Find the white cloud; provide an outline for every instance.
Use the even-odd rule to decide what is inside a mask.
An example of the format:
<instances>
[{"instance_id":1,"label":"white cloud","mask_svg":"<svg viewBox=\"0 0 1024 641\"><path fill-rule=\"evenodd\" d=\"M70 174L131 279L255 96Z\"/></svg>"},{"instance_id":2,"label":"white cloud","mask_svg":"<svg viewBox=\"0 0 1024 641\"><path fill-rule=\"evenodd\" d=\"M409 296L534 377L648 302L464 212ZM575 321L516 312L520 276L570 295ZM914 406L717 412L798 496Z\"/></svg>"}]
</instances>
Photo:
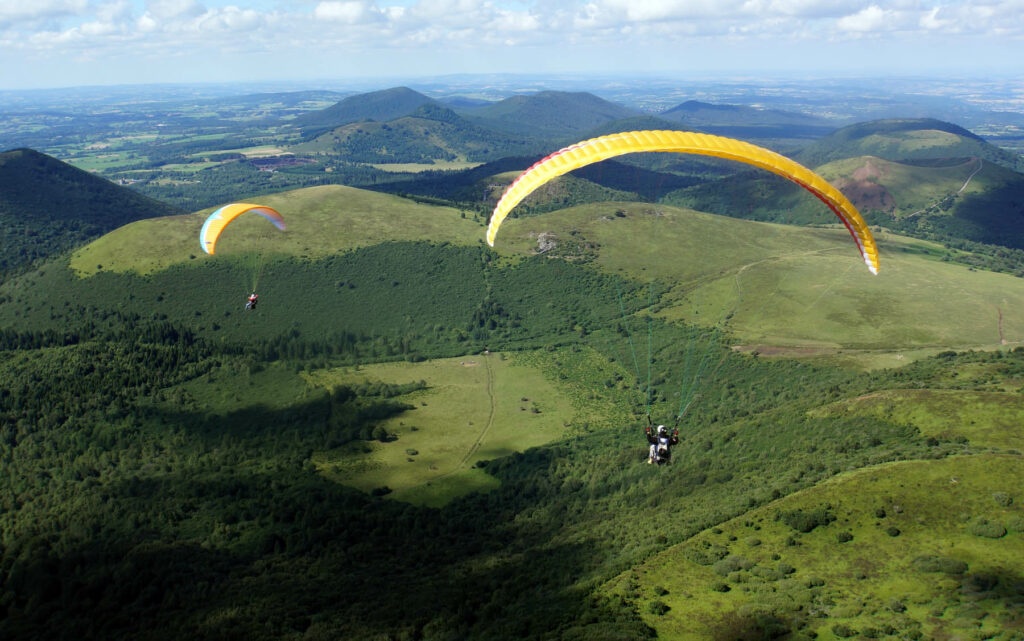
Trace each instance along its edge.
<instances>
[{"instance_id":1,"label":"white cloud","mask_svg":"<svg viewBox=\"0 0 1024 641\"><path fill-rule=\"evenodd\" d=\"M546 59L557 65L588 47L610 59L649 60L655 50L659 61L672 60L672 50L700 45L701 59L678 58L686 64L699 64L738 44L757 46L769 41L778 50L840 42L856 43L868 37L912 50L915 39L943 37L945 50L971 51L970 43L1015 42L1019 52L1024 41L1024 0L563 0L259 0L86 0L0 0L0 55L14 51L30 63L33 55L59 57L62 51L107 60L109 68L157 60L161 56L196 55L213 66L240 46L303 69L309 60L351 57L387 59L397 74L431 60L443 73L495 59L515 60L526 45L537 51L550 46ZM760 66L761 58L748 63Z\"/></svg>"},{"instance_id":2,"label":"white cloud","mask_svg":"<svg viewBox=\"0 0 1024 641\"><path fill-rule=\"evenodd\" d=\"M2 0L0 4L0 26L9 26L24 24L30 27L37 27L51 21L70 16L84 15L89 9L88 0L36 0L32 1L18 0Z\"/></svg>"},{"instance_id":3,"label":"white cloud","mask_svg":"<svg viewBox=\"0 0 1024 641\"><path fill-rule=\"evenodd\" d=\"M314 17L318 20L333 22L338 22L351 25L375 22L385 18L378 9L369 3L351 0L347 1L338 1L332 0L318 3L314 11Z\"/></svg>"},{"instance_id":4,"label":"white cloud","mask_svg":"<svg viewBox=\"0 0 1024 641\"><path fill-rule=\"evenodd\" d=\"M872 5L855 14L842 17L836 22L836 26L842 31L857 32L871 32L887 30L892 26L895 15L893 11L883 9L876 5Z\"/></svg>"},{"instance_id":5,"label":"white cloud","mask_svg":"<svg viewBox=\"0 0 1024 641\"><path fill-rule=\"evenodd\" d=\"M171 21L183 18L197 17L203 14L206 10L195 0L148 0L146 4L146 13L158 22L167 21Z\"/></svg>"}]
</instances>

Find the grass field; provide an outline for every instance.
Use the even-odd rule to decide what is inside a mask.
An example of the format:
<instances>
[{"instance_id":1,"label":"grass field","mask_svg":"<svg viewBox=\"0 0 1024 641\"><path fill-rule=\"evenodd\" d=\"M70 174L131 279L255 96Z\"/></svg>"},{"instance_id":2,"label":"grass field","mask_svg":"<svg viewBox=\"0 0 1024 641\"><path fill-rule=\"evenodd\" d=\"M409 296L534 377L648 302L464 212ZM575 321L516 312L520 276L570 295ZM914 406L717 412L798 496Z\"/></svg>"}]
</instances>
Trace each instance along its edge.
<instances>
[{"instance_id":1,"label":"grass field","mask_svg":"<svg viewBox=\"0 0 1024 641\"><path fill-rule=\"evenodd\" d=\"M604 270L644 281L655 280L672 284L658 314L668 319L708 325L725 324L740 341L769 345L886 350L915 349L931 347L975 347L1015 344L1024 339L1024 317L1011 311L1024 308L1024 280L1007 275L976 271L939 260L943 250L936 244L880 233L881 271L877 277L868 273L845 229L806 228L750 222L657 205L601 203L519 220L505 221L495 245L503 253L527 253L535 250L537 236L546 230L571 243L590 242L598 247L595 263Z\"/></svg>"},{"instance_id":2,"label":"grass field","mask_svg":"<svg viewBox=\"0 0 1024 641\"><path fill-rule=\"evenodd\" d=\"M776 638L784 630L799 631L793 638L1019 639L1024 631L1024 516L1018 480L1024 475L1024 460L1019 456L977 455L939 460L894 463L851 472L770 504L704 532L620 576L608 586L609 591L636 600L645 619L666 640L725 638ZM817 510L833 519L805 532L807 522L792 518L794 514L810 514Z\"/></svg>"},{"instance_id":3,"label":"grass field","mask_svg":"<svg viewBox=\"0 0 1024 641\"><path fill-rule=\"evenodd\" d=\"M819 416L865 416L915 425L924 435L948 439L965 437L975 446L1024 450L1024 414L1019 389L1002 391L932 390L888 390L836 403L811 412Z\"/></svg>"},{"instance_id":4,"label":"grass field","mask_svg":"<svg viewBox=\"0 0 1024 641\"><path fill-rule=\"evenodd\" d=\"M280 210L288 226L287 232L278 233L260 216L244 216L234 221L217 246L217 256L249 252L257 245L268 254L286 254L309 258L317 258L390 240L427 240L467 245L474 244L481 235L480 225L462 218L456 209L421 204L394 196L346 187L330 185L260 197L258 203ZM81 276L95 275L100 264L106 271L149 273L180 263L188 263L195 255L210 260L218 260L204 256L198 241L199 230L212 209L192 214L139 221L116 230L76 252L71 261L72 268Z\"/></svg>"},{"instance_id":5,"label":"grass field","mask_svg":"<svg viewBox=\"0 0 1024 641\"><path fill-rule=\"evenodd\" d=\"M941 260L944 250L937 244L880 233L881 274L873 277L865 268L846 230L839 228L808 228L752 222L659 205L611 202L582 206L528 218L505 221L495 247L505 257L534 253L539 233L553 231L569 260L592 257L596 268L643 282L656 281L669 286L654 312L665 319L707 326L725 325L737 344L771 349L800 347L831 362L863 368L898 366L935 350L1014 346L1024 339L1024 280L1012 276L975 270ZM417 203L394 196L339 186L322 186L268 196L258 201L281 210L290 227L280 234L258 216L243 217L233 223L218 245L218 257L207 257L198 248L197 234L209 210L184 216L141 221L116 230L74 253L71 266L80 277L101 271L151 273L182 262L228 260L234 255L251 255L255 246L267 253L313 259L390 240L426 240L464 245L480 244L483 228L454 209Z\"/></svg>"},{"instance_id":6,"label":"grass field","mask_svg":"<svg viewBox=\"0 0 1024 641\"><path fill-rule=\"evenodd\" d=\"M440 506L458 495L495 488L499 482L474 464L565 438L568 426L580 415L570 391L555 383L536 359L545 359L541 354L504 356L494 353L416 363L393 363L311 372L307 378L312 385L328 389L336 385L367 380L402 384L424 379L429 388L397 398L416 407L381 424L396 440L384 443L374 442L366 453L364 443L314 455L314 463L327 477L368 492L384 485L393 490L391 498L421 505ZM587 407L586 415L615 412L609 403Z\"/></svg>"},{"instance_id":7,"label":"grass field","mask_svg":"<svg viewBox=\"0 0 1024 641\"><path fill-rule=\"evenodd\" d=\"M420 163L372 163L369 165L383 171L400 173L403 172L418 173L428 171L447 171L471 169L482 164L481 162L435 160L432 164Z\"/></svg>"}]
</instances>

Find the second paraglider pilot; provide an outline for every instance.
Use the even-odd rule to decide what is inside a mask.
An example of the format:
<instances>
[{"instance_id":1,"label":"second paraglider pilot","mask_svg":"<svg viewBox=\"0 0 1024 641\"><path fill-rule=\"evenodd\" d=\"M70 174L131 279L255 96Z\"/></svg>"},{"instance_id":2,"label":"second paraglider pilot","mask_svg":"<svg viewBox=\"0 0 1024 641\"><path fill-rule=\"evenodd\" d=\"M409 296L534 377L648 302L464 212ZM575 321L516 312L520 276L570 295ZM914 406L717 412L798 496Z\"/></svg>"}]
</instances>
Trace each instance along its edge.
<instances>
[{"instance_id":1,"label":"second paraglider pilot","mask_svg":"<svg viewBox=\"0 0 1024 641\"><path fill-rule=\"evenodd\" d=\"M674 429L670 437L668 430L665 425L658 425L656 432L652 430L651 426L647 426L645 430L648 441L650 445L649 457L647 461L648 464L656 463L660 464L669 462L671 456L670 447L678 443L678 429Z\"/></svg>"}]
</instances>

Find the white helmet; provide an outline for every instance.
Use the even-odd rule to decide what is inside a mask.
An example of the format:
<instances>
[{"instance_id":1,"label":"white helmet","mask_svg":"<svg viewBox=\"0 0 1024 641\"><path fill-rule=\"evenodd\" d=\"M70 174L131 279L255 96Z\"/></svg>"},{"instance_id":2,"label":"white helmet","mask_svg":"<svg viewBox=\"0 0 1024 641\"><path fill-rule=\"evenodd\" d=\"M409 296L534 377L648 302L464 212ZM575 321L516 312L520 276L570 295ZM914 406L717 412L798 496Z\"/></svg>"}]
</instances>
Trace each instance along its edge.
<instances>
[{"instance_id":1,"label":"white helmet","mask_svg":"<svg viewBox=\"0 0 1024 641\"><path fill-rule=\"evenodd\" d=\"M665 434L667 433L667 429L665 425L658 425L658 426L657 430L658 434Z\"/></svg>"}]
</instances>

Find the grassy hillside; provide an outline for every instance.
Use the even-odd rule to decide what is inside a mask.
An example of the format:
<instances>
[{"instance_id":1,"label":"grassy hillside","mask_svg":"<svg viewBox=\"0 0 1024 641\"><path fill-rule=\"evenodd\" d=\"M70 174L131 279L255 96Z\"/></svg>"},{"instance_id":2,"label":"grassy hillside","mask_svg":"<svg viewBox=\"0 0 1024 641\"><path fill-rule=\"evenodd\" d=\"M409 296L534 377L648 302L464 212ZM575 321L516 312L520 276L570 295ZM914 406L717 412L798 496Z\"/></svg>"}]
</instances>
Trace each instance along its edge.
<instances>
[{"instance_id":1,"label":"grassy hillside","mask_svg":"<svg viewBox=\"0 0 1024 641\"><path fill-rule=\"evenodd\" d=\"M21 265L66 250L133 221L179 213L179 209L141 195L48 156L29 149L19 149L0 153L0 271Z\"/></svg>"},{"instance_id":2,"label":"grassy hillside","mask_svg":"<svg viewBox=\"0 0 1024 641\"><path fill-rule=\"evenodd\" d=\"M482 161L534 152L538 145L531 141L475 125L448 109L431 103L425 103L408 115L384 122L362 122L343 125L326 132L309 141L292 147L296 153L320 153L339 154L350 162L375 163L404 163L442 161Z\"/></svg>"},{"instance_id":3,"label":"grassy hillside","mask_svg":"<svg viewBox=\"0 0 1024 641\"><path fill-rule=\"evenodd\" d=\"M645 620L663 639L770 638L793 632L793 638L943 638L947 635L980 635L992 639L1014 639L1024 633L1021 584L1024 568L1018 551L1024 543L1024 508L1019 506L1013 481L1024 476L1024 465L1019 456L980 454L937 461L893 463L848 473L717 526L627 572L612 585L615 592L636 600Z\"/></svg>"},{"instance_id":4,"label":"grassy hillside","mask_svg":"<svg viewBox=\"0 0 1024 641\"><path fill-rule=\"evenodd\" d=\"M658 205L626 204L595 204L530 218L506 221L498 235L497 249L502 252L527 253L536 250L539 233L554 233L566 255L586 256L604 271L642 280L656 279L670 287L658 306L659 314L669 319L729 328L738 341L778 345L880 349L905 349L924 346L977 346L1019 342L1024 334L1024 318L1011 318L1012 311L1024 305L1024 281L1007 275L979 272L939 260L946 252L938 245L885 234L879 235L883 271L875 278L867 271L845 229L811 229L746 222Z\"/></svg>"},{"instance_id":5,"label":"grassy hillside","mask_svg":"<svg viewBox=\"0 0 1024 641\"><path fill-rule=\"evenodd\" d=\"M269 254L291 255L301 258L321 258L354 248L373 245L389 240L427 240L467 245L475 243L480 231L480 225L464 219L456 209L420 204L394 196L336 185L328 185L260 197L257 202L277 209L287 221L288 230L280 234L259 216L243 217L235 221L219 242L217 257L209 257L202 252L198 240L199 229L213 208L192 214L146 221L123 227L73 254L70 265L80 275L91 275L100 271L150 273L173 265L248 258L256 247Z\"/></svg>"},{"instance_id":6,"label":"grassy hillside","mask_svg":"<svg viewBox=\"0 0 1024 641\"><path fill-rule=\"evenodd\" d=\"M565 139L574 138L607 122L639 115L634 111L584 92L543 91L532 95L516 96L473 110L467 117L484 125L514 134L535 139Z\"/></svg>"},{"instance_id":7,"label":"grassy hillside","mask_svg":"<svg viewBox=\"0 0 1024 641\"><path fill-rule=\"evenodd\" d=\"M329 108L296 117L291 123L307 132L313 132L338 127L345 124L366 120L381 122L388 121L408 115L424 104L433 103L432 99L406 87L396 87L390 89L348 96Z\"/></svg>"},{"instance_id":8,"label":"grassy hillside","mask_svg":"<svg viewBox=\"0 0 1024 641\"><path fill-rule=\"evenodd\" d=\"M401 383L422 379L427 387L396 398L414 408L379 424L388 434L388 440L355 450L347 448L315 453L312 460L327 478L369 492L382 486L394 491L388 497L420 505L444 506L454 498L476 491L490 492L498 483L477 464L567 438L566 426L616 415L617 411L606 399L575 408L568 383L547 380L542 369L532 364L538 356L488 353L416 364L396 363L364 366L354 370L321 370L309 374L310 383L330 389L338 384L354 384L368 380Z\"/></svg>"},{"instance_id":9,"label":"grassy hillside","mask_svg":"<svg viewBox=\"0 0 1024 641\"><path fill-rule=\"evenodd\" d=\"M901 163L868 156L833 161L815 170L843 191L871 224L881 225L910 235L948 242L970 241L1024 249L1024 175L978 157ZM794 224L830 223L831 213L807 198L799 186L759 172L745 171L738 174L673 192L662 198L665 202L736 217Z\"/></svg>"},{"instance_id":10,"label":"grassy hillside","mask_svg":"<svg viewBox=\"0 0 1024 641\"><path fill-rule=\"evenodd\" d=\"M288 192L264 200L282 212L290 228L281 234L259 217L237 220L224 236L216 257L205 256L195 245L202 214L142 221L123 228L74 253L70 262L74 277L58 265L12 281L4 289L0 320L23 328L59 326L88 308L161 314L222 337L279 335L293 325L320 337L334 328L367 333L382 329L395 338L412 332L412 344L455 340L480 301L484 287L509 315L479 339L515 341L530 326L533 306L547 304L552 316L539 317L530 331L550 332L587 287L603 282L605 312L570 315L594 328L611 324L618 315L614 281L601 280L592 269L635 283L657 282L654 312L667 320L723 329L739 345L802 347L808 356L847 357L850 350L879 350L912 359L919 350L1014 345L1024 337L1024 320L1014 310L1024 308L1024 281L1012 276L972 270L943 260L949 253L937 245L881 233L882 274L873 278L863 266L846 231L835 228L812 229L749 222L657 205L600 203L505 222L497 242L499 254L527 256L535 252L541 232L556 248L520 264L486 263L491 252L478 253L483 226L453 209L420 204L387 195L334 186ZM514 288L561 273L577 278L561 299L521 298ZM254 281L254 247L267 251L259 288L266 304L255 315L232 317ZM383 323L369 322L359 309L367 305L395 311ZM446 246L378 245L388 239L452 244ZM403 262L415 258L435 265L428 271ZM432 295L431 290L451 292L447 304ZM391 292L373 287L381 280L392 284Z\"/></svg>"},{"instance_id":11,"label":"grassy hillside","mask_svg":"<svg viewBox=\"0 0 1024 641\"><path fill-rule=\"evenodd\" d=\"M986 143L983 139L956 125L932 119L890 119L856 124L841 129L808 146L795 155L796 160L810 167L816 167L832 161L858 156L874 156L898 162L922 159L979 157L1018 172L1024 172L1024 161L1020 156Z\"/></svg>"}]
</instances>

